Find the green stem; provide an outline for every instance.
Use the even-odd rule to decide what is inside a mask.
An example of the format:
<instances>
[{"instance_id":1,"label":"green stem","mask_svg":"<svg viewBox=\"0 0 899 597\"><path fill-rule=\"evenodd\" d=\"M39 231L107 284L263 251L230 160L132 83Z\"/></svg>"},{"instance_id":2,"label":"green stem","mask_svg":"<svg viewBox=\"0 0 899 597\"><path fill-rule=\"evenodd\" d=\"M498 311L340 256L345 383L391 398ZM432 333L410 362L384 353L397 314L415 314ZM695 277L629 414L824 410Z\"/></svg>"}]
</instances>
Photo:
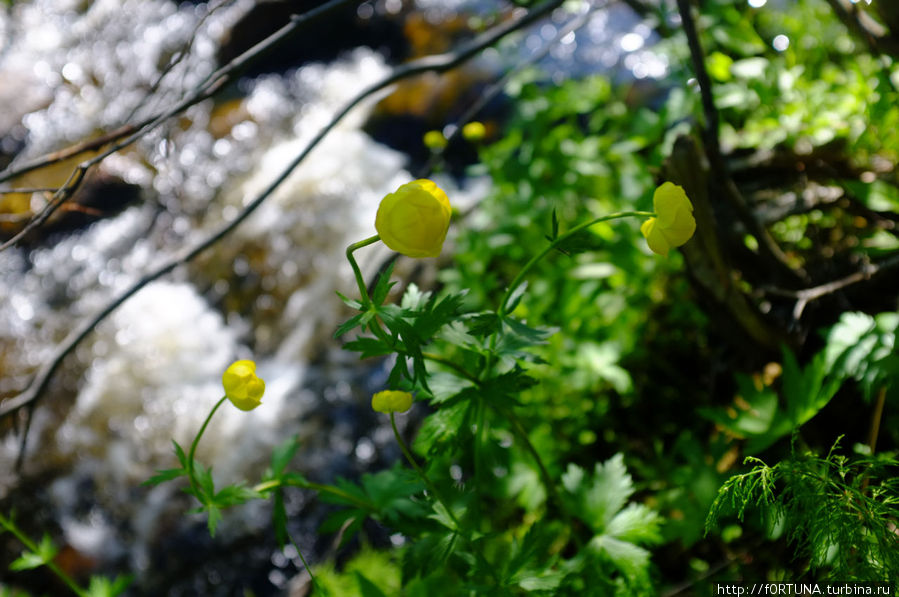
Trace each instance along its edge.
<instances>
[{"instance_id":1,"label":"green stem","mask_svg":"<svg viewBox=\"0 0 899 597\"><path fill-rule=\"evenodd\" d=\"M349 245L346 250L346 256L353 270L356 281L362 298L363 306L367 308L371 304L364 278L358 265L353 255L356 250L375 243L380 240L380 235L376 235Z\"/></svg>"},{"instance_id":2,"label":"green stem","mask_svg":"<svg viewBox=\"0 0 899 597\"><path fill-rule=\"evenodd\" d=\"M313 587L313 592L322 595L326 595L319 586L310 566L305 559L301 551L290 534L286 533L288 538L295 549L299 557L310 577Z\"/></svg>"},{"instance_id":3,"label":"green stem","mask_svg":"<svg viewBox=\"0 0 899 597\"><path fill-rule=\"evenodd\" d=\"M509 286L500 303L497 313L500 320L506 313L506 305L513 292L520 284L527 273L534 265L568 238L580 231L601 222L628 217L648 217L655 216L654 212L636 211L628 211L602 216L575 226L557 237L546 247L542 251L531 258L518 273Z\"/></svg>"},{"instance_id":4,"label":"green stem","mask_svg":"<svg viewBox=\"0 0 899 597\"><path fill-rule=\"evenodd\" d=\"M404 455L429 490L444 508L457 527L457 532L461 532L462 528L461 524L447 504L443 499L430 479L414 458L406 444L399 433L395 423L395 413L390 412L390 420L394 435Z\"/></svg>"},{"instance_id":5,"label":"green stem","mask_svg":"<svg viewBox=\"0 0 899 597\"><path fill-rule=\"evenodd\" d=\"M4 515L0 514L0 525L15 536L31 553L38 554L39 547L19 529L11 517L7 519ZM88 597L88 593L83 589L64 571L53 561L48 561L43 563L79 597Z\"/></svg>"},{"instance_id":6,"label":"green stem","mask_svg":"<svg viewBox=\"0 0 899 597\"><path fill-rule=\"evenodd\" d=\"M256 485L251 490L255 492L260 493L283 487L289 486L312 490L321 493L328 493L335 496L350 502L359 507L366 510L372 510L372 505L334 486L312 482L302 479L274 479Z\"/></svg>"},{"instance_id":7,"label":"green stem","mask_svg":"<svg viewBox=\"0 0 899 597\"><path fill-rule=\"evenodd\" d=\"M188 455L187 466L187 471L190 484L195 493L195 495L200 502L204 503L200 496L200 492L198 489L194 474L194 456L199 442L213 416L220 406L227 400L227 396L223 396L210 411L193 441Z\"/></svg>"}]
</instances>

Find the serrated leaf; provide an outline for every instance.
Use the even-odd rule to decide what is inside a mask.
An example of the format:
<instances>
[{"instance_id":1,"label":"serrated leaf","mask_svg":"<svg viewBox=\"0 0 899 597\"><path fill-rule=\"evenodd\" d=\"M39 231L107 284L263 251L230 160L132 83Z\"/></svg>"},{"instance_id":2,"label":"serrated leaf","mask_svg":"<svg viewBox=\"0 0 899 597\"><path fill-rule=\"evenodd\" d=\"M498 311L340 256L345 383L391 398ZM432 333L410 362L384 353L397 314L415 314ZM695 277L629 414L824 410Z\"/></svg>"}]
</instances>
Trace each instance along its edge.
<instances>
[{"instance_id":1,"label":"serrated leaf","mask_svg":"<svg viewBox=\"0 0 899 597\"><path fill-rule=\"evenodd\" d=\"M660 527L663 520L658 514L643 504L632 503L617 513L606 527L605 534L633 543L656 543L661 541Z\"/></svg>"},{"instance_id":2,"label":"serrated leaf","mask_svg":"<svg viewBox=\"0 0 899 597\"><path fill-rule=\"evenodd\" d=\"M517 286L510 295L504 310L507 313L513 312L517 307L521 300L528 286L528 282L524 281Z\"/></svg>"},{"instance_id":3,"label":"serrated leaf","mask_svg":"<svg viewBox=\"0 0 899 597\"><path fill-rule=\"evenodd\" d=\"M394 348L388 345L382 340L378 338L368 337L357 337L356 339L345 344L344 349L351 351L360 353L360 359L375 357L390 354L394 352Z\"/></svg>"},{"instance_id":4,"label":"serrated leaf","mask_svg":"<svg viewBox=\"0 0 899 597\"><path fill-rule=\"evenodd\" d=\"M361 597L386 597L385 593L360 572L357 569L354 574L359 587Z\"/></svg>"},{"instance_id":5,"label":"serrated leaf","mask_svg":"<svg viewBox=\"0 0 899 597\"><path fill-rule=\"evenodd\" d=\"M20 571L32 569L42 566L46 563L39 555L30 551L24 551L20 557L15 560L9 565L9 569L13 571Z\"/></svg>"},{"instance_id":6,"label":"serrated leaf","mask_svg":"<svg viewBox=\"0 0 899 597\"><path fill-rule=\"evenodd\" d=\"M188 465L187 457L184 451L178 443L174 440L172 440L173 445L176 456L183 468L187 469Z\"/></svg>"},{"instance_id":7,"label":"serrated leaf","mask_svg":"<svg viewBox=\"0 0 899 597\"><path fill-rule=\"evenodd\" d=\"M273 477L280 477L289 463L294 457L300 445L299 435L295 435L278 445L273 451L271 459L271 471Z\"/></svg>"},{"instance_id":8,"label":"serrated leaf","mask_svg":"<svg viewBox=\"0 0 899 597\"><path fill-rule=\"evenodd\" d=\"M415 283L409 283L403 296L401 302L401 308L413 311L418 310L424 303L425 305L431 296L431 292L422 292Z\"/></svg>"},{"instance_id":9,"label":"serrated leaf","mask_svg":"<svg viewBox=\"0 0 899 597\"><path fill-rule=\"evenodd\" d=\"M378 279L374 289L372 290L371 297L372 302L377 306L379 306L383 304L390 290L397 282L390 282L390 278L396 261L391 261L383 272L378 277Z\"/></svg>"},{"instance_id":10,"label":"serrated leaf","mask_svg":"<svg viewBox=\"0 0 899 597\"><path fill-rule=\"evenodd\" d=\"M132 581L132 577L119 575L112 581L106 577L100 576L92 576L87 591L88 597L115 597L125 591Z\"/></svg>"},{"instance_id":11,"label":"serrated leaf","mask_svg":"<svg viewBox=\"0 0 899 597\"><path fill-rule=\"evenodd\" d=\"M214 501L217 506L222 507L227 507L242 504L253 499L262 498L261 494L242 484L227 485L214 495Z\"/></svg>"},{"instance_id":12,"label":"serrated leaf","mask_svg":"<svg viewBox=\"0 0 899 597\"><path fill-rule=\"evenodd\" d=\"M571 463L562 477L563 486L573 495L574 514L586 523L596 532L604 532L607 526L633 493L634 489L632 480L625 467L622 454L618 453L604 463L597 463L592 478L588 478L584 470Z\"/></svg>"},{"instance_id":13,"label":"serrated leaf","mask_svg":"<svg viewBox=\"0 0 899 597\"><path fill-rule=\"evenodd\" d=\"M181 476L186 475L187 471L183 468L179 468L175 469L171 469L157 470L156 474L143 482L143 486L155 485L172 480Z\"/></svg>"},{"instance_id":14,"label":"serrated leaf","mask_svg":"<svg viewBox=\"0 0 899 597\"><path fill-rule=\"evenodd\" d=\"M362 306L362 302L352 299L350 299L338 291L336 293L343 303L352 308L356 310L360 310Z\"/></svg>"},{"instance_id":15,"label":"serrated leaf","mask_svg":"<svg viewBox=\"0 0 899 597\"><path fill-rule=\"evenodd\" d=\"M565 238L556 245L555 249L566 255L570 255L597 250L603 247L602 240L598 236L587 229L583 229Z\"/></svg>"},{"instance_id":16,"label":"serrated leaf","mask_svg":"<svg viewBox=\"0 0 899 597\"><path fill-rule=\"evenodd\" d=\"M641 579L646 577L650 555L649 551L635 544L606 535L596 535L588 544L588 549L600 557L610 562L629 579Z\"/></svg>"},{"instance_id":17,"label":"serrated leaf","mask_svg":"<svg viewBox=\"0 0 899 597\"><path fill-rule=\"evenodd\" d=\"M211 537L215 536L216 529L222 517L221 510L213 504L209 504L207 508L208 518L207 525Z\"/></svg>"},{"instance_id":18,"label":"serrated leaf","mask_svg":"<svg viewBox=\"0 0 899 597\"><path fill-rule=\"evenodd\" d=\"M366 313L361 313L355 315L338 327L334 334L333 338L338 338L348 332L357 327L366 323L363 319Z\"/></svg>"},{"instance_id":19,"label":"serrated leaf","mask_svg":"<svg viewBox=\"0 0 899 597\"><path fill-rule=\"evenodd\" d=\"M473 336L487 336L495 332L499 329L499 320L498 315L494 312L490 311L467 316L464 319L469 331Z\"/></svg>"},{"instance_id":20,"label":"serrated leaf","mask_svg":"<svg viewBox=\"0 0 899 597\"><path fill-rule=\"evenodd\" d=\"M463 430L472 408L472 400L460 400L442 407L436 412L427 417L421 427L414 443L416 450L422 453L429 453L440 445L449 441Z\"/></svg>"},{"instance_id":21,"label":"serrated leaf","mask_svg":"<svg viewBox=\"0 0 899 597\"><path fill-rule=\"evenodd\" d=\"M58 553L58 549L50 538L48 534L44 534L41 540L36 547L35 551L24 550L21 556L12 562L9 567L12 571L21 571L36 568L52 562Z\"/></svg>"},{"instance_id":22,"label":"serrated leaf","mask_svg":"<svg viewBox=\"0 0 899 597\"><path fill-rule=\"evenodd\" d=\"M212 470L211 468L207 468L200 464L194 466L194 477L200 491L197 497L201 502L205 504L215 495L214 482L211 474Z\"/></svg>"}]
</instances>

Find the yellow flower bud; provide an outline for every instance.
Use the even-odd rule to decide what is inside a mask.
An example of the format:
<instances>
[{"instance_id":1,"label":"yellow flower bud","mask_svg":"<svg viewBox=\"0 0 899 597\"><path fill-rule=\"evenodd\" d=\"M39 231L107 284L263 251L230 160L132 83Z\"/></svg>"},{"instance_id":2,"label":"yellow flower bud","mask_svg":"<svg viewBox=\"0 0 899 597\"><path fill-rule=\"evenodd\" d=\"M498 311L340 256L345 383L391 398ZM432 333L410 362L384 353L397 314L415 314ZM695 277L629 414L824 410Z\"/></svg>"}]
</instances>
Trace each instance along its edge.
<instances>
[{"instance_id":1,"label":"yellow flower bud","mask_svg":"<svg viewBox=\"0 0 899 597\"><path fill-rule=\"evenodd\" d=\"M692 213L693 207L683 188L670 182L665 182L656 189L653 198L654 209L656 216L645 221L641 227L641 232L647 240L650 249L654 252L663 256L667 256L670 249L684 245L693 235L696 228L696 223Z\"/></svg>"},{"instance_id":2,"label":"yellow flower bud","mask_svg":"<svg viewBox=\"0 0 899 597\"><path fill-rule=\"evenodd\" d=\"M478 121L473 121L464 125L462 129L462 134L465 139L471 142L477 142L482 140L486 135L486 128L484 124Z\"/></svg>"},{"instance_id":3,"label":"yellow flower bud","mask_svg":"<svg viewBox=\"0 0 899 597\"><path fill-rule=\"evenodd\" d=\"M402 391L386 390L374 394L372 398L372 407L374 411L385 413L399 412L400 413L407 411L411 406L413 401L413 397L410 393Z\"/></svg>"},{"instance_id":4,"label":"yellow flower bud","mask_svg":"<svg viewBox=\"0 0 899 597\"><path fill-rule=\"evenodd\" d=\"M451 213L450 203L444 191L437 187L435 183L426 179L419 179L400 186L398 190L384 197L381 202L376 215L375 227L383 242L391 249L412 258L433 257L439 256L448 229Z\"/></svg>"},{"instance_id":5,"label":"yellow flower bud","mask_svg":"<svg viewBox=\"0 0 899 597\"><path fill-rule=\"evenodd\" d=\"M265 382L255 374L256 366L255 362L248 360L240 360L231 364L224 373L222 379L226 397L240 410L249 411L259 406L265 389Z\"/></svg>"},{"instance_id":6,"label":"yellow flower bud","mask_svg":"<svg viewBox=\"0 0 899 597\"><path fill-rule=\"evenodd\" d=\"M424 145L430 149L435 150L446 148L448 141L441 131L435 130L431 130L426 132L423 138Z\"/></svg>"}]
</instances>

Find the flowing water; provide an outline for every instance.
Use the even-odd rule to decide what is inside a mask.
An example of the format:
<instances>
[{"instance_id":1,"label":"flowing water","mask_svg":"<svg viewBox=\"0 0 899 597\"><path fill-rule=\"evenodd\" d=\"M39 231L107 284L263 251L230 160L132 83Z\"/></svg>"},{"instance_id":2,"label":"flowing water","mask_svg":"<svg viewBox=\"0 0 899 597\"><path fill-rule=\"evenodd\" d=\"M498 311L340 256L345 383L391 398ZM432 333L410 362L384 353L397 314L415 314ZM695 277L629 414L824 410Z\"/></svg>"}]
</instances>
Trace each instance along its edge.
<instances>
[{"instance_id":1,"label":"flowing water","mask_svg":"<svg viewBox=\"0 0 899 597\"><path fill-rule=\"evenodd\" d=\"M371 235L377 200L410 178L405 155L373 141L361 128L373 105L370 101L342 121L262 207L222 242L170 276L147 286L105 319L65 362L34 412L22 477L14 471L20 434L5 433L0 448L0 504L20 509L24 527L49 529L87 571L129 571L136 575L135 594L229 594L229 586L250 586L260 595L283 592L300 567L295 550L278 551L269 531L268 509L257 503L227 514L215 542L208 539L202 519L183 515L190 505L177 482L150 489L139 485L157 469L174 467L171 439L187 446L221 392L220 373L235 358L254 358L267 385L263 406L249 413L222 408L199 445L198 460L214 465L216 481L258 480L273 446L297 433L303 441L296 466L312 477L323 481L384 465L397 457L390 432L367 408L367 396L384 386L384 370L333 350L332 331L347 313L333 291L356 294L343 250L351 242ZM327 65L315 64L242 81L220 98L204 101L101 164L100 185L107 210L91 226L57 226L56 232L0 253L0 397L16 396L71 329L152 268L232 218L264 189L355 92L389 72L382 55L357 47ZM156 112L176 101L214 70L219 43L252 3L247 0L223 3L219 8L154 0L35 0L6 7L0 22L0 150L21 163ZM642 51L650 30L618 7L598 14L578 37L565 37L546 64L556 72L579 73L616 63L622 51L636 57L628 67L636 77L664 75L664 60ZM304 495L293 495L288 502L292 530L301 548L320 556L330 545L314 532L322 512ZM553 35L565 15L533 29L513 47L532 52ZM420 2L422 11L474 10L489 3ZM62 170L12 181L18 186L61 184ZM387 255L383 250L363 250L365 271L372 271ZM472 194L446 179L440 181L457 203ZM35 211L43 206L47 196L36 192L25 201Z\"/></svg>"}]
</instances>

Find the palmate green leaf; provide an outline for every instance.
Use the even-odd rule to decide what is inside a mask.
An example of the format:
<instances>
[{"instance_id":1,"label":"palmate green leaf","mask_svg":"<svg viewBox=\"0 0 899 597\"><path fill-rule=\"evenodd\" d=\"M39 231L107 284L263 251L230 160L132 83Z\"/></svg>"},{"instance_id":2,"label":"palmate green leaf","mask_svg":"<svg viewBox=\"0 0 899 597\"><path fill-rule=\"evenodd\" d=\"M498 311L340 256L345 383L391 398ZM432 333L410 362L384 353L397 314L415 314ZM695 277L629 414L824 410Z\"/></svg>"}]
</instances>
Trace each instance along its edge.
<instances>
[{"instance_id":1,"label":"palmate green leaf","mask_svg":"<svg viewBox=\"0 0 899 597\"><path fill-rule=\"evenodd\" d=\"M601 559L607 560L615 567L629 580L637 579L639 581L646 579L648 575L648 568L650 556L650 552L643 548L633 543L619 539L609 535L596 535L588 544L587 549L595 554Z\"/></svg>"},{"instance_id":2,"label":"palmate green leaf","mask_svg":"<svg viewBox=\"0 0 899 597\"><path fill-rule=\"evenodd\" d=\"M852 312L842 314L839 322L832 327L827 335L827 345L823 351L827 366L836 374L855 379L859 382L865 399L870 400L881 388L895 385L897 367L896 346L896 337L899 330L899 313L882 313L874 317L861 313Z\"/></svg>"},{"instance_id":3,"label":"palmate green leaf","mask_svg":"<svg viewBox=\"0 0 899 597\"><path fill-rule=\"evenodd\" d=\"M487 311L479 313L466 315L463 320L468 327L469 333L474 336L479 337L487 336L495 332L499 329L499 317L494 311Z\"/></svg>"},{"instance_id":4,"label":"palmate green leaf","mask_svg":"<svg viewBox=\"0 0 899 597\"><path fill-rule=\"evenodd\" d=\"M447 403L436 412L427 417L422 425L414 442L414 448L420 453L427 455L463 433L469 425L473 410L474 400L458 398Z\"/></svg>"},{"instance_id":5,"label":"palmate green leaf","mask_svg":"<svg viewBox=\"0 0 899 597\"><path fill-rule=\"evenodd\" d=\"M609 523L605 530L605 534L627 542L645 544L652 544L660 542L662 538L660 530L662 519L659 515L644 504L630 503L624 509L619 511Z\"/></svg>"},{"instance_id":6,"label":"palmate green leaf","mask_svg":"<svg viewBox=\"0 0 899 597\"><path fill-rule=\"evenodd\" d=\"M597 463L591 479L580 466L570 464L562 477L563 486L571 495L572 512L598 533L605 532L608 525L634 492L633 482L625 467L622 454L618 453L604 463Z\"/></svg>"},{"instance_id":7,"label":"palmate green leaf","mask_svg":"<svg viewBox=\"0 0 899 597\"><path fill-rule=\"evenodd\" d=\"M435 570L444 568L449 558L456 550L459 542L457 533L450 531L429 533L415 541L403 554L402 571L404 578L413 578L417 576L426 576Z\"/></svg>"}]
</instances>

